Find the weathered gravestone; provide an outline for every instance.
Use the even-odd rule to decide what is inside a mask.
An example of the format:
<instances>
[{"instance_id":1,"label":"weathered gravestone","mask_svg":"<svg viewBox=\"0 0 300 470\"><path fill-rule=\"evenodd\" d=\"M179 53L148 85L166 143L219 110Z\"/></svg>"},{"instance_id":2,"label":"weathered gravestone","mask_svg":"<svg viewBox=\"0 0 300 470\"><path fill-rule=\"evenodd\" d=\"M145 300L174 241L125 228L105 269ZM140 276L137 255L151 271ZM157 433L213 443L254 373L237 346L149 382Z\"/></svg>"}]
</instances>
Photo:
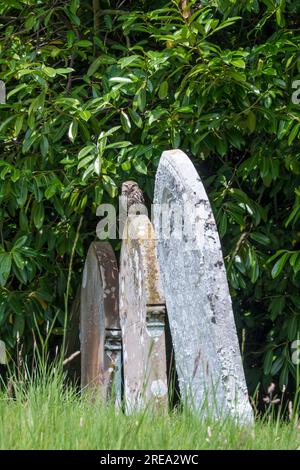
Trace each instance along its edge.
<instances>
[{"instance_id":1,"label":"weathered gravestone","mask_svg":"<svg viewBox=\"0 0 300 470\"><path fill-rule=\"evenodd\" d=\"M116 404L120 405L121 395L121 355L122 347L119 314L118 269L116 259L111 245L106 242L93 242L89 249L84 268L81 291L80 312L81 371L81 387L87 386L93 390L98 391L104 402L109 399L113 389L116 397Z\"/></svg>"},{"instance_id":2,"label":"weathered gravestone","mask_svg":"<svg viewBox=\"0 0 300 470\"><path fill-rule=\"evenodd\" d=\"M184 401L195 409L208 408L216 416L228 414L247 420L252 420L252 411L249 403L230 297L219 237L211 207L201 180L189 158L180 149L163 152L156 175L154 205L154 223L157 239L157 255L160 268L175 356L176 367L181 395Z\"/></svg>"},{"instance_id":3,"label":"weathered gravestone","mask_svg":"<svg viewBox=\"0 0 300 470\"><path fill-rule=\"evenodd\" d=\"M129 216L125 228L121 251L120 268L120 318L122 333L123 349L124 395L127 413L145 407L143 406L167 409L168 401L167 376L166 371L165 331L165 302L161 287L159 270L157 263L153 228L148 218L144 215Z\"/></svg>"}]
</instances>

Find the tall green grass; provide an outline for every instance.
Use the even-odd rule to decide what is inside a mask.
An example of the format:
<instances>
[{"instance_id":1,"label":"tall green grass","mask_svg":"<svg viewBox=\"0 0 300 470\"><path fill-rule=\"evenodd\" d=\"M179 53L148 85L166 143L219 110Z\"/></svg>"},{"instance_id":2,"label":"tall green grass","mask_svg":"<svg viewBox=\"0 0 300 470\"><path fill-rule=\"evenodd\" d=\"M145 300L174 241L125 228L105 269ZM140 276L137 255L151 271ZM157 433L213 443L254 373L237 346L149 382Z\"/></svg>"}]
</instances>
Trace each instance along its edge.
<instances>
[{"instance_id":1,"label":"tall green grass","mask_svg":"<svg viewBox=\"0 0 300 470\"><path fill-rule=\"evenodd\" d=\"M147 411L127 416L110 405L104 407L100 401L85 394L81 395L71 386L67 385L59 365L52 364L48 369L37 367L34 374L23 374L24 378L16 377L11 379L8 388L3 386L0 395L0 449L177 449L297 449L300 445L300 429L295 418L291 423L273 419L271 412L265 419L257 420L253 427L238 425L232 420L228 419L217 422L209 418L201 419L185 409L164 414Z\"/></svg>"}]
</instances>

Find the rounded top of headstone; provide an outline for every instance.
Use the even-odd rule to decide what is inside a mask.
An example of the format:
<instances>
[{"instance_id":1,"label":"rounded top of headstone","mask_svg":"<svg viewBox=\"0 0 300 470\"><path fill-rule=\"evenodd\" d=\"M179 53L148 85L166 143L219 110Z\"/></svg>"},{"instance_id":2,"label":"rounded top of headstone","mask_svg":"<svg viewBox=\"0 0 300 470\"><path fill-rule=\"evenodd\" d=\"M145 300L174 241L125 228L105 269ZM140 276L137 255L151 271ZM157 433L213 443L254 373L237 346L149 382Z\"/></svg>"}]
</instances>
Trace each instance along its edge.
<instances>
[{"instance_id":1,"label":"rounded top of headstone","mask_svg":"<svg viewBox=\"0 0 300 470\"><path fill-rule=\"evenodd\" d=\"M105 316L105 328L120 328L119 323L118 301L119 297L118 286L118 268L115 254L111 245L107 242L92 242L89 248L84 269L83 276L82 287L83 291L93 289L97 278L99 284L98 289L101 290L103 299L102 299Z\"/></svg>"},{"instance_id":2,"label":"rounded top of headstone","mask_svg":"<svg viewBox=\"0 0 300 470\"><path fill-rule=\"evenodd\" d=\"M190 158L182 151L178 149L163 151L159 164L156 176L156 180L154 196L154 202L163 203L167 195L160 195L165 189L164 179L165 180L169 179L170 174L172 174L176 183L172 189L172 193L175 194L178 201L182 199L184 203L187 200L193 203L195 199L202 203L208 203L208 199L204 188L200 178Z\"/></svg>"}]
</instances>

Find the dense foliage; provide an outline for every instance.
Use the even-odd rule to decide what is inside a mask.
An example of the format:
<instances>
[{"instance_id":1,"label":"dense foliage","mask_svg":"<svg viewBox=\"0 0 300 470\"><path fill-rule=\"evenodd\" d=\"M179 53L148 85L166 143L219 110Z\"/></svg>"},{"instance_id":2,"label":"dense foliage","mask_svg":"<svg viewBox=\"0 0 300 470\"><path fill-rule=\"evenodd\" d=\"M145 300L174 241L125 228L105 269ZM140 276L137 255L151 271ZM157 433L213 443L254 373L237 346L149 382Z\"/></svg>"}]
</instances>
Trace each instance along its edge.
<instances>
[{"instance_id":1,"label":"dense foliage","mask_svg":"<svg viewBox=\"0 0 300 470\"><path fill-rule=\"evenodd\" d=\"M252 392L259 382L268 385L272 380L295 391L296 368L291 359L291 344L300 331L300 234L298 225L300 214L300 106L294 81L300 78L299 22L300 2L284 0L218 0L185 2L160 0L109 1L63 0L9 0L0 3L0 77L7 85L7 104L0 106L0 336L13 349L18 337L26 353L32 346L32 331L46 332L54 318L53 338L62 333L64 320L64 301L70 265L72 270L70 295L74 296L80 277L87 244L95 238L96 208L100 202L116 201L120 184L124 179L137 179L151 200L155 170L162 150L178 146L191 157L202 175L214 209L221 236L249 387ZM75 256L71 266L70 261L73 247Z\"/></svg>"}]
</instances>

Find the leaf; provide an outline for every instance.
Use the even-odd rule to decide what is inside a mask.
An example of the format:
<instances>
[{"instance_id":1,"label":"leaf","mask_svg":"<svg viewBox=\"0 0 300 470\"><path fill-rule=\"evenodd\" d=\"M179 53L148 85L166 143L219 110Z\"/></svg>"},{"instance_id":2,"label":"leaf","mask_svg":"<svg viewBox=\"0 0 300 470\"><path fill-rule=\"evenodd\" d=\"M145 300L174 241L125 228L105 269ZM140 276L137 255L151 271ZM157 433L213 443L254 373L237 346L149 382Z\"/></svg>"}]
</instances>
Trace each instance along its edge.
<instances>
[{"instance_id":1,"label":"leaf","mask_svg":"<svg viewBox=\"0 0 300 470\"><path fill-rule=\"evenodd\" d=\"M158 93L160 99L162 99L162 100L166 98L168 94L168 83L167 81L163 81L160 85Z\"/></svg>"},{"instance_id":2,"label":"leaf","mask_svg":"<svg viewBox=\"0 0 300 470\"><path fill-rule=\"evenodd\" d=\"M90 175L94 172L94 163L91 163L88 167L83 174L82 179L84 181L86 181Z\"/></svg>"},{"instance_id":3,"label":"leaf","mask_svg":"<svg viewBox=\"0 0 300 470\"><path fill-rule=\"evenodd\" d=\"M20 315L16 315L15 318L14 322L13 333L15 337L19 336L20 337L23 335L25 326L25 320L24 316Z\"/></svg>"},{"instance_id":4,"label":"leaf","mask_svg":"<svg viewBox=\"0 0 300 470\"><path fill-rule=\"evenodd\" d=\"M259 272L260 272L259 268L259 264L257 259L256 257L255 262L251 267L251 282L254 283L256 282L259 276Z\"/></svg>"},{"instance_id":5,"label":"leaf","mask_svg":"<svg viewBox=\"0 0 300 470\"><path fill-rule=\"evenodd\" d=\"M227 216L225 212L223 212L220 218L219 227L219 233L221 238L223 238L227 231Z\"/></svg>"},{"instance_id":6,"label":"leaf","mask_svg":"<svg viewBox=\"0 0 300 470\"><path fill-rule=\"evenodd\" d=\"M22 90L26 88L28 88L28 92L30 90L30 86L26 83L21 83L23 84L20 84L15 88L11 90L11 91L7 93L7 100L15 94Z\"/></svg>"},{"instance_id":7,"label":"leaf","mask_svg":"<svg viewBox=\"0 0 300 470\"><path fill-rule=\"evenodd\" d=\"M89 47L93 46L93 43L91 41L87 40L80 40L75 43L75 45L78 47Z\"/></svg>"},{"instance_id":8,"label":"leaf","mask_svg":"<svg viewBox=\"0 0 300 470\"><path fill-rule=\"evenodd\" d=\"M116 197L117 193L118 193L118 189L113 179L107 175L103 175L103 185L105 190L112 198Z\"/></svg>"},{"instance_id":9,"label":"leaf","mask_svg":"<svg viewBox=\"0 0 300 470\"><path fill-rule=\"evenodd\" d=\"M273 279L275 279L280 274L284 267L288 258L290 255L290 253L286 253L280 258L279 258L273 267L271 273Z\"/></svg>"},{"instance_id":10,"label":"leaf","mask_svg":"<svg viewBox=\"0 0 300 470\"><path fill-rule=\"evenodd\" d=\"M57 186L54 182L53 184L49 184L51 185L47 187L44 194L46 199L50 199L54 196L56 192Z\"/></svg>"},{"instance_id":11,"label":"leaf","mask_svg":"<svg viewBox=\"0 0 300 470\"><path fill-rule=\"evenodd\" d=\"M18 250L20 248L24 246L28 238L27 236L23 236L19 238L18 238L16 242L14 244L12 252L13 251Z\"/></svg>"},{"instance_id":12,"label":"leaf","mask_svg":"<svg viewBox=\"0 0 300 470\"><path fill-rule=\"evenodd\" d=\"M282 249L280 250L279 250L273 255L269 258L267 262L268 264L273 261L277 258L284 253L286 253L286 250Z\"/></svg>"},{"instance_id":13,"label":"leaf","mask_svg":"<svg viewBox=\"0 0 300 470\"><path fill-rule=\"evenodd\" d=\"M119 83L124 83L129 84L127 83L132 83L132 80L130 78L126 77L113 77L109 79L110 82Z\"/></svg>"},{"instance_id":14,"label":"leaf","mask_svg":"<svg viewBox=\"0 0 300 470\"><path fill-rule=\"evenodd\" d=\"M292 341L297 338L298 328L298 319L297 315L293 315L288 321L287 333L288 337L289 340Z\"/></svg>"},{"instance_id":15,"label":"leaf","mask_svg":"<svg viewBox=\"0 0 300 470\"><path fill-rule=\"evenodd\" d=\"M118 64L120 64L121 68L122 69L129 66L130 65L134 62L138 60L143 59L138 55L130 55L130 56L119 59Z\"/></svg>"},{"instance_id":16,"label":"leaf","mask_svg":"<svg viewBox=\"0 0 300 470\"><path fill-rule=\"evenodd\" d=\"M291 266L294 267L300 254L300 252L297 252L293 253L290 257L289 261Z\"/></svg>"},{"instance_id":17,"label":"leaf","mask_svg":"<svg viewBox=\"0 0 300 470\"><path fill-rule=\"evenodd\" d=\"M49 142L46 136L42 136L40 147L42 156L45 157L47 156L49 149Z\"/></svg>"},{"instance_id":18,"label":"leaf","mask_svg":"<svg viewBox=\"0 0 300 470\"><path fill-rule=\"evenodd\" d=\"M16 199L19 207L23 207L25 204L27 199L28 193L28 188L27 181L24 179L20 181L19 191L18 192L17 197Z\"/></svg>"},{"instance_id":19,"label":"leaf","mask_svg":"<svg viewBox=\"0 0 300 470\"><path fill-rule=\"evenodd\" d=\"M74 143L75 140L77 135L78 129L78 121L75 119L74 118L69 127L68 136L72 143Z\"/></svg>"},{"instance_id":20,"label":"leaf","mask_svg":"<svg viewBox=\"0 0 300 470\"><path fill-rule=\"evenodd\" d=\"M270 304L268 308L268 310L270 313L270 317L273 322L281 313L282 313L286 303L285 297L283 296L281 296L277 297L276 295L276 297L272 299Z\"/></svg>"},{"instance_id":21,"label":"leaf","mask_svg":"<svg viewBox=\"0 0 300 470\"><path fill-rule=\"evenodd\" d=\"M77 168L80 169L87 166L91 161L94 161L95 156L93 155L87 155L86 157L82 158L78 164Z\"/></svg>"},{"instance_id":22,"label":"leaf","mask_svg":"<svg viewBox=\"0 0 300 470\"><path fill-rule=\"evenodd\" d=\"M54 68L50 67L43 67L42 69L45 74L49 77L54 78L56 75L56 70Z\"/></svg>"},{"instance_id":23,"label":"leaf","mask_svg":"<svg viewBox=\"0 0 300 470\"><path fill-rule=\"evenodd\" d=\"M289 135L288 141L288 145L290 146L298 134L299 132L300 127L300 123L297 123L292 129Z\"/></svg>"},{"instance_id":24,"label":"leaf","mask_svg":"<svg viewBox=\"0 0 300 470\"><path fill-rule=\"evenodd\" d=\"M80 5L80 0L71 0L70 6L70 10L72 14L76 15L76 13Z\"/></svg>"},{"instance_id":25,"label":"leaf","mask_svg":"<svg viewBox=\"0 0 300 470\"><path fill-rule=\"evenodd\" d=\"M287 228L289 224L293 221L295 223L298 219L300 216L300 205L296 205L298 206L294 207L285 223L285 227Z\"/></svg>"},{"instance_id":26,"label":"leaf","mask_svg":"<svg viewBox=\"0 0 300 470\"><path fill-rule=\"evenodd\" d=\"M284 363L284 359L281 355L281 357L277 358L274 362L271 368L271 370L270 372L272 376L276 375L281 369Z\"/></svg>"},{"instance_id":27,"label":"leaf","mask_svg":"<svg viewBox=\"0 0 300 470\"><path fill-rule=\"evenodd\" d=\"M37 229L39 229L42 227L44 219L44 207L42 202L36 202L36 200L33 204L32 211L32 215L34 224Z\"/></svg>"},{"instance_id":28,"label":"leaf","mask_svg":"<svg viewBox=\"0 0 300 470\"><path fill-rule=\"evenodd\" d=\"M228 150L228 148L227 143L225 138L221 138L223 139L218 139L216 143L216 148L219 154L223 157L225 156ZM208 135L207 133L205 136Z\"/></svg>"},{"instance_id":29,"label":"leaf","mask_svg":"<svg viewBox=\"0 0 300 470\"><path fill-rule=\"evenodd\" d=\"M129 108L128 111L129 114L132 120L137 127L141 128L143 125L142 119L141 118L139 114L135 111Z\"/></svg>"},{"instance_id":30,"label":"leaf","mask_svg":"<svg viewBox=\"0 0 300 470\"><path fill-rule=\"evenodd\" d=\"M101 65L104 64L108 65L109 64L113 64L116 62L116 58L103 54L94 61L92 63L89 67L87 72L87 76L89 77L95 74Z\"/></svg>"},{"instance_id":31,"label":"leaf","mask_svg":"<svg viewBox=\"0 0 300 470\"><path fill-rule=\"evenodd\" d=\"M88 77L92 76L97 71L101 64L101 57L98 57L89 67L87 73Z\"/></svg>"},{"instance_id":32,"label":"leaf","mask_svg":"<svg viewBox=\"0 0 300 470\"><path fill-rule=\"evenodd\" d=\"M254 131L256 127L256 117L254 113L255 112L249 111L248 115L247 116L247 125L251 133L254 132Z\"/></svg>"},{"instance_id":33,"label":"leaf","mask_svg":"<svg viewBox=\"0 0 300 470\"><path fill-rule=\"evenodd\" d=\"M27 231L28 229L28 219L26 215L26 214L23 209L21 209L19 215L19 224L22 231Z\"/></svg>"},{"instance_id":34,"label":"leaf","mask_svg":"<svg viewBox=\"0 0 300 470\"><path fill-rule=\"evenodd\" d=\"M111 135L121 128L121 126L115 126L111 128L108 131L101 133L102 138L103 137L107 137Z\"/></svg>"},{"instance_id":35,"label":"leaf","mask_svg":"<svg viewBox=\"0 0 300 470\"><path fill-rule=\"evenodd\" d=\"M296 261L293 267L295 274L297 274L299 272L300 268L300 256L298 256Z\"/></svg>"},{"instance_id":36,"label":"leaf","mask_svg":"<svg viewBox=\"0 0 300 470\"><path fill-rule=\"evenodd\" d=\"M127 114L123 111L121 111L121 115L120 118L122 126L125 131L125 132L129 133L131 129L131 123L129 118Z\"/></svg>"},{"instance_id":37,"label":"leaf","mask_svg":"<svg viewBox=\"0 0 300 470\"><path fill-rule=\"evenodd\" d=\"M107 145L106 148L125 148L131 145L131 142L129 141L118 141L120 142L115 142Z\"/></svg>"},{"instance_id":38,"label":"leaf","mask_svg":"<svg viewBox=\"0 0 300 470\"><path fill-rule=\"evenodd\" d=\"M87 110L83 110L85 111L81 111L79 114L79 115L81 118L82 119L87 122L90 118L91 116L91 112Z\"/></svg>"},{"instance_id":39,"label":"leaf","mask_svg":"<svg viewBox=\"0 0 300 470\"><path fill-rule=\"evenodd\" d=\"M30 14L32 15L29 15L24 24L26 30L28 30L32 29L35 24L37 20L36 16L34 14Z\"/></svg>"},{"instance_id":40,"label":"leaf","mask_svg":"<svg viewBox=\"0 0 300 470\"><path fill-rule=\"evenodd\" d=\"M286 363L282 369L281 372L279 379L279 384L281 391L285 386L286 388L288 384L289 374L288 363Z\"/></svg>"},{"instance_id":41,"label":"leaf","mask_svg":"<svg viewBox=\"0 0 300 470\"><path fill-rule=\"evenodd\" d=\"M278 25L282 27L286 26L285 25L285 21L284 17L282 13L283 13L280 7L279 6L276 10L276 20Z\"/></svg>"},{"instance_id":42,"label":"leaf","mask_svg":"<svg viewBox=\"0 0 300 470\"><path fill-rule=\"evenodd\" d=\"M21 271L24 267L25 262L21 255L19 253L15 252L13 252L12 255L13 260L18 269L21 269Z\"/></svg>"},{"instance_id":43,"label":"leaf","mask_svg":"<svg viewBox=\"0 0 300 470\"><path fill-rule=\"evenodd\" d=\"M139 173L147 175L148 171L145 162L139 159L134 159L133 162L133 164L135 168Z\"/></svg>"},{"instance_id":44,"label":"leaf","mask_svg":"<svg viewBox=\"0 0 300 470\"><path fill-rule=\"evenodd\" d=\"M18 137L18 136L21 131L23 126L24 116L25 115L19 115L16 117L15 126L15 136Z\"/></svg>"},{"instance_id":45,"label":"leaf","mask_svg":"<svg viewBox=\"0 0 300 470\"><path fill-rule=\"evenodd\" d=\"M253 232L250 234L250 238L264 246L269 246L270 242L270 238L261 233L257 232Z\"/></svg>"},{"instance_id":46,"label":"leaf","mask_svg":"<svg viewBox=\"0 0 300 470\"><path fill-rule=\"evenodd\" d=\"M7 279L8 279L11 269L12 259L12 255L9 253L3 252L5 253L0 253L0 283L3 287L5 284Z\"/></svg>"},{"instance_id":47,"label":"leaf","mask_svg":"<svg viewBox=\"0 0 300 470\"><path fill-rule=\"evenodd\" d=\"M69 67L65 67L67 68L58 68L56 69L56 73L60 75L65 75L70 73L74 71L74 69Z\"/></svg>"},{"instance_id":48,"label":"leaf","mask_svg":"<svg viewBox=\"0 0 300 470\"><path fill-rule=\"evenodd\" d=\"M263 366L264 374L267 375L270 373L273 361L273 349L269 349L266 354L264 359Z\"/></svg>"},{"instance_id":49,"label":"leaf","mask_svg":"<svg viewBox=\"0 0 300 470\"><path fill-rule=\"evenodd\" d=\"M102 160L100 154L96 159L94 163L94 168L95 172L99 177L101 173Z\"/></svg>"},{"instance_id":50,"label":"leaf","mask_svg":"<svg viewBox=\"0 0 300 470\"><path fill-rule=\"evenodd\" d=\"M176 112L179 113L192 113L193 111L193 106L181 106L183 107L176 108Z\"/></svg>"},{"instance_id":51,"label":"leaf","mask_svg":"<svg viewBox=\"0 0 300 470\"><path fill-rule=\"evenodd\" d=\"M78 154L78 159L82 159L83 158L87 155L91 153L91 152L96 150L96 149L95 145L89 145L80 150L80 152Z\"/></svg>"},{"instance_id":52,"label":"leaf","mask_svg":"<svg viewBox=\"0 0 300 470\"><path fill-rule=\"evenodd\" d=\"M131 161L127 160L128 161L123 162L121 165L122 170L126 172L130 170L131 168Z\"/></svg>"},{"instance_id":53,"label":"leaf","mask_svg":"<svg viewBox=\"0 0 300 470\"><path fill-rule=\"evenodd\" d=\"M242 59L232 59L230 63L236 67L244 69L245 67L245 61Z\"/></svg>"},{"instance_id":54,"label":"leaf","mask_svg":"<svg viewBox=\"0 0 300 470\"><path fill-rule=\"evenodd\" d=\"M145 108L146 104L146 92L144 88L143 88L139 90L136 95L135 100L140 111L143 112Z\"/></svg>"}]
</instances>

